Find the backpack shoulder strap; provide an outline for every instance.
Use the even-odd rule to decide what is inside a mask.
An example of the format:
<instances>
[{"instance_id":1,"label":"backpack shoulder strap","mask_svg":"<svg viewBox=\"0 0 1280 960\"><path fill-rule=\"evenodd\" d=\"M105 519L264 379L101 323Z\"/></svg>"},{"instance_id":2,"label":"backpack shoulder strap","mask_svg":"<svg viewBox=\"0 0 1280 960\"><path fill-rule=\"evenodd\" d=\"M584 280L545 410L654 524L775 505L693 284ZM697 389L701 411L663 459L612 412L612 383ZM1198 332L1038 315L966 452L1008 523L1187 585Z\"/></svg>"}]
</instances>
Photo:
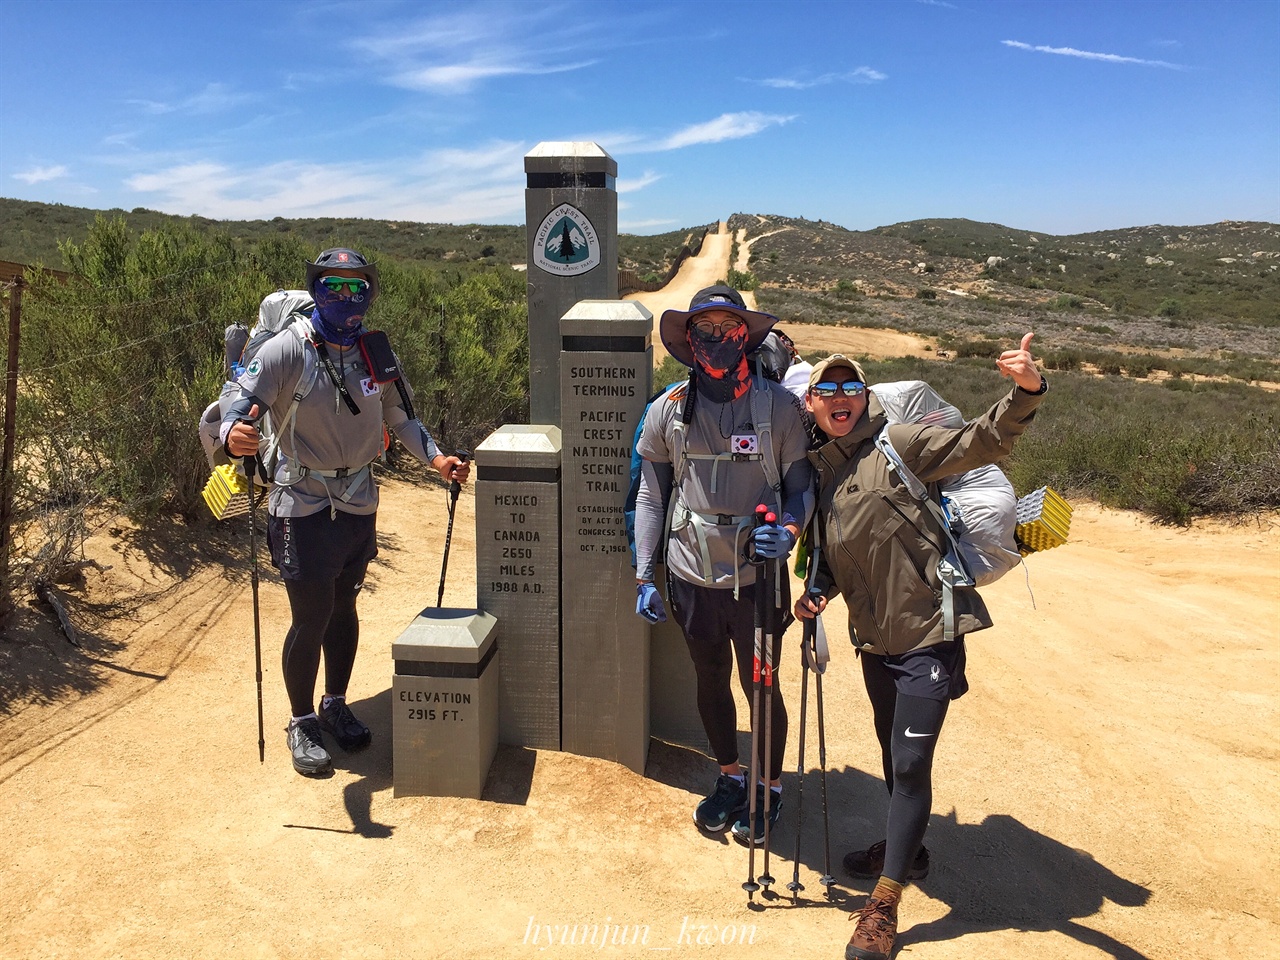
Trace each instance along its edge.
<instances>
[{"instance_id":1,"label":"backpack shoulder strap","mask_svg":"<svg viewBox=\"0 0 1280 960\"><path fill-rule=\"evenodd\" d=\"M772 417L774 405L774 394L764 377L758 373L752 377L751 394L752 418L762 456L761 464L767 482L775 496L775 512L781 517L782 484L778 452L773 440Z\"/></svg>"}]
</instances>

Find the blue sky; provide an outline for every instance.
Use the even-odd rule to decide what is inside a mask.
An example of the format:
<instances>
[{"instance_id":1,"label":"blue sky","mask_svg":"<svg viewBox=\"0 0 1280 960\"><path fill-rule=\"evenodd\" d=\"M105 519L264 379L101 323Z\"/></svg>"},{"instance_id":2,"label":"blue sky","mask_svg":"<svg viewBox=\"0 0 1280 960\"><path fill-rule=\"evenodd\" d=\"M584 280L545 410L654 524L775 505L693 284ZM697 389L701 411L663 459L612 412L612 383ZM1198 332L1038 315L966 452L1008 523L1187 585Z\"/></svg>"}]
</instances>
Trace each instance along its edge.
<instances>
[{"instance_id":1,"label":"blue sky","mask_svg":"<svg viewBox=\"0 0 1280 960\"><path fill-rule=\"evenodd\" d=\"M1049 233L1071 233L1156 223L1186 225L1233 219L1280 221L1280 1L1195 2L1002 2L998 0L896 0L892 2L595 3L203 2L4 2L6 41L0 76L0 196L101 208L137 206L222 219L341 216L440 222L522 223L524 154L541 140L595 140L617 159L621 230L651 234L747 212L825 219L856 230L923 217L965 217Z\"/></svg>"}]
</instances>

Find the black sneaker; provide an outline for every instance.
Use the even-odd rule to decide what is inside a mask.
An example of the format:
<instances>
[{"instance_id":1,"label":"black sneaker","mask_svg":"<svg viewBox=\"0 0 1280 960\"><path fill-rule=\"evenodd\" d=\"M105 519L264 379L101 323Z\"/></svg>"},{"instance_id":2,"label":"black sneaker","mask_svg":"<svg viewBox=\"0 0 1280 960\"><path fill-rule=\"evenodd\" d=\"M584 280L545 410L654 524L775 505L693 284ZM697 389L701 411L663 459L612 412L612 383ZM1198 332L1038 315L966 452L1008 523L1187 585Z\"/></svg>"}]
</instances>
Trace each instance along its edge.
<instances>
[{"instance_id":1,"label":"black sneaker","mask_svg":"<svg viewBox=\"0 0 1280 960\"><path fill-rule=\"evenodd\" d=\"M693 819L700 828L709 832L718 832L723 831L732 818L747 807L748 797L744 783L728 774L722 774L718 777L713 793L700 802L694 811Z\"/></svg>"},{"instance_id":2,"label":"black sneaker","mask_svg":"<svg viewBox=\"0 0 1280 960\"><path fill-rule=\"evenodd\" d=\"M851 876L863 878L877 878L882 875L885 857L886 841L882 840L873 844L868 849L847 853L843 859L844 870ZM907 881L925 879L929 872L930 859L928 849L922 845L914 860L907 870Z\"/></svg>"},{"instance_id":3,"label":"black sneaker","mask_svg":"<svg viewBox=\"0 0 1280 960\"><path fill-rule=\"evenodd\" d=\"M764 818L765 788L764 784L758 784L756 798L755 835L755 843L759 845L763 844L765 836ZM734 839L744 846L750 845L751 839L747 824L749 817L749 809L745 806L731 829ZM779 819L782 802L781 792L770 790L769 828L771 832Z\"/></svg>"},{"instance_id":4,"label":"black sneaker","mask_svg":"<svg viewBox=\"0 0 1280 960\"><path fill-rule=\"evenodd\" d=\"M369 745L371 738L371 731L366 725L354 716L344 699L332 699L327 707L322 706L319 712L319 723L324 730L332 735L343 749L349 752L357 751Z\"/></svg>"},{"instance_id":5,"label":"black sneaker","mask_svg":"<svg viewBox=\"0 0 1280 960\"><path fill-rule=\"evenodd\" d=\"M312 776L331 772L332 764L330 755L324 747L319 721L313 716L295 721L291 721L286 730L287 736L287 743L291 752L294 769L300 774Z\"/></svg>"}]
</instances>

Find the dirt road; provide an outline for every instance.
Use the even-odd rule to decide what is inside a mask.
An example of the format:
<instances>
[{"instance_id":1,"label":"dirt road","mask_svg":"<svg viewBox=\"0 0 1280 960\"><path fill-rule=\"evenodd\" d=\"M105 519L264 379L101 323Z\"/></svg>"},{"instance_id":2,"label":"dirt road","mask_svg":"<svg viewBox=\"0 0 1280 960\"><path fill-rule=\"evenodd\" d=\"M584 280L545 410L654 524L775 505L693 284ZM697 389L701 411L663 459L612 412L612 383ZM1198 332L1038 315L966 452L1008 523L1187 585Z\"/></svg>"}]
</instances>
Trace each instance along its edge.
<instances>
[{"instance_id":1,"label":"dirt road","mask_svg":"<svg viewBox=\"0 0 1280 960\"><path fill-rule=\"evenodd\" d=\"M782 317L781 324L803 355L812 352L833 353L838 352L878 359L905 356L931 356L935 345L927 338L880 329L797 323ZM725 222L721 222L718 233L707 235L698 256L686 259L674 280L660 291L633 294L629 297L643 304L654 316L653 338L655 365L660 365L667 354L661 342L658 325L662 312L669 309L687 310L691 298L700 290L728 277L733 238ZM749 309L758 309L754 293L746 290L743 295Z\"/></svg>"},{"instance_id":2,"label":"dirt road","mask_svg":"<svg viewBox=\"0 0 1280 960\"><path fill-rule=\"evenodd\" d=\"M6 813L0 936L5 957L576 957L595 928L627 941L609 956L838 957L851 930L844 917L867 885L842 879L833 905L821 900L821 835L811 706L800 907L775 898L757 912L746 909L744 849L697 833L688 815L715 771L709 759L654 742L645 779L606 761L503 748L482 801L392 798L389 748L391 641L435 595L444 514L442 490L393 481L384 486L382 549L362 602L362 646L350 695L374 729L374 746L359 755L336 754L336 775L316 782L293 774L284 745L286 706L277 660L287 616L282 587L271 576L263 586L267 763L258 765L250 606L242 536L223 552L199 533L176 525L163 556L143 557L127 528L95 537L88 550L111 569L90 572L85 597L137 597L76 651L25 612L2 644L7 685L21 672L37 682L0 720L0 794ZM1276 721L1280 524L1178 531L1080 504L1070 545L1030 558L1035 608L1018 571L985 592L999 625L971 641L971 694L954 705L939 753L930 836L934 870L903 906L902 957L992 960L1275 956L1280 832ZM825 682L833 856L878 838L886 803L858 668L833 609L834 660ZM446 603L474 604L473 497L461 498ZM791 878L798 782L791 772L772 865L780 884ZM796 722L798 673L790 656L779 673ZM795 771L796 735L786 765Z\"/></svg>"}]
</instances>

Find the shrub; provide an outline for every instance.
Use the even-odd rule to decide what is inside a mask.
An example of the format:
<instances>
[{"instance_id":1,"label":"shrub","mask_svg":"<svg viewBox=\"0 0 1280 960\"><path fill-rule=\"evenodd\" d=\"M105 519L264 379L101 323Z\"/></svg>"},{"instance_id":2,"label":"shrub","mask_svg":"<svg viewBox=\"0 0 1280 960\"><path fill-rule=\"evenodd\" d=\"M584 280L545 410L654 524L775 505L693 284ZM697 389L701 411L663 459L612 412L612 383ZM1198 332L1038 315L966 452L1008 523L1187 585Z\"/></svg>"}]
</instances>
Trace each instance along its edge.
<instances>
[{"instance_id":1,"label":"shrub","mask_svg":"<svg viewBox=\"0 0 1280 960\"><path fill-rule=\"evenodd\" d=\"M1175 318L1181 316L1183 312L1183 307L1179 300L1172 298L1166 298L1158 305L1157 315L1168 318Z\"/></svg>"},{"instance_id":2,"label":"shrub","mask_svg":"<svg viewBox=\"0 0 1280 960\"><path fill-rule=\"evenodd\" d=\"M758 286L758 280L754 273L747 271L737 271L736 269L730 268L728 272L728 277L727 281L728 285L739 291L754 291Z\"/></svg>"},{"instance_id":3,"label":"shrub","mask_svg":"<svg viewBox=\"0 0 1280 960\"><path fill-rule=\"evenodd\" d=\"M928 288L920 288L915 295L916 299L932 301L937 299L937 293L935 290Z\"/></svg>"},{"instance_id":4,"label":"shrub","mask_svg":"<svg viewBox=\"0 0 1280 960\"><path fill-rule=\"evenodd\" d=\"M1064 310L1070 309L1074 310L1083 308L1084 302L1082 298L1076 295L1063 293L1059 295L1051 300L1048 304L1049 309Z\"/></svg>"}]
</instances>

